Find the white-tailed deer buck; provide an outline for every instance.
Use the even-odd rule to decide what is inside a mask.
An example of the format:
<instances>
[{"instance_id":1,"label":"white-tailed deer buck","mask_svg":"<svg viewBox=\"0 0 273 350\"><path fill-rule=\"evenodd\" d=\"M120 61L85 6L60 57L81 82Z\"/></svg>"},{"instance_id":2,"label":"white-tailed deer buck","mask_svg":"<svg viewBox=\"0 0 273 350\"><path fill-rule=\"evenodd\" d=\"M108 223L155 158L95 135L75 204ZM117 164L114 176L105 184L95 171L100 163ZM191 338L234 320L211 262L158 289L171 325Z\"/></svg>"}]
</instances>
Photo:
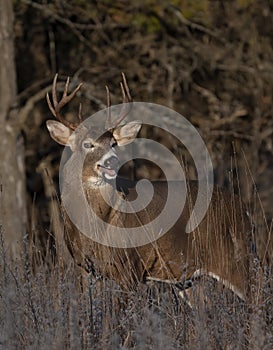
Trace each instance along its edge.
<instances>
[{"instance_id":1,"label":"white-tailed deer buck","mask_svg":"<svg viewBox=\"0 0 273 350\"><path fill-rule=\"evenodd\" d=\"M209 275L221 281L243 299L247 297L249 289L249 276L251 252L250 239L251 226L247 215L238 197L224 192L216 187L213 191L212 198L207 213L197 229L190 233L186 233L186 226L190 216L192 207L198 193L198 182L188 180L186 184L188 188L185 207L176 223L161 237L155 241L135 248L116 248L98 243L80 232L65 213L65 239L70 252L77 263L88 271L108 277L114 280L124 288L133 289L141 282L145 283L150 280L171 282L178 285L183 289L188 287L189 282L202 275ZM121 124L128 112L118 117L115 124L108 120L103 134L97 140L92 137L92 129L80 126L81 116L78 124L69 122L61 116L61 109L75 96L81 84L68 96L68 79L61 99L58 103L56 88L57 75L55 77L52 90L52 102L47 94L47 99L51 112L59 121L47 120L47 127L52 138L60 144L70 147L71 155L63 167L72 172L71 165L78 155L83 153L84 161L81 180L87 202L102 220L110 225L128 228L133 227L140 227L157 216L164 206L168 188L165 181L152 181L154 192L153 198L144 210L140 210L137 214L119 211L105 201L100 190L110 197L116 208L121 197L128 202L134 200L136 195L136 182L121 178L117 174L119 166L119 159L114 147L128 144L136 138L141 127L141 122L137 121ZM124 76L121 84L124 106L131 101L129 90ZM182 195L179 182L174 182L170 185L175 187L177 198ZM98 230L98 225L90 223L90 230ZM75 190L71 192L71 202L75 201ZM110 100L108 91L108 107L110 107ZM117 187L112 185L117 182Z\"/></svg>"}]
</instances>

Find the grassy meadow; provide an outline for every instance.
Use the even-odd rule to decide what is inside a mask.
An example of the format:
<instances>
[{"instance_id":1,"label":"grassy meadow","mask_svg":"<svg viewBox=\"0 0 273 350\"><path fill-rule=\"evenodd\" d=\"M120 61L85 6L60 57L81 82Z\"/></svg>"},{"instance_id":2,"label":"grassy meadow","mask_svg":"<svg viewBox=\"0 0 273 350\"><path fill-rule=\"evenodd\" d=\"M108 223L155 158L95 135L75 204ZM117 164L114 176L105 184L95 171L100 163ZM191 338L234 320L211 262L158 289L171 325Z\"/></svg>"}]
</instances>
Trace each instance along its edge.
<instances>
[{"instance_id":1,"label":"grassy meadow","mask_svg":"<svg viewBox=\"0 0 273 350\"><path fill-rule=\"evenodd\" d=\"M50 250L42 260L37 259L39 253L34 246L30 247L28 237L25 237L25 242L20 259L14 263L8 259L1 234L0 263L0 349L165 349L273 349L273 281L272 268L264 256L264 264L267 261L267 274L262 285L253 286L253 292L257 297L252 304L242 301L230 291L211 279L197 281L193 293L197 301L191 308L179 295L179 290L172 286L160 283L139 286L136 291L124 292L113 281L102 278L91 278L69 258L66 262L59 258L53 259ZM203 287L202 299L198 295L199 285Z\"/></svg>"}]
</instances>

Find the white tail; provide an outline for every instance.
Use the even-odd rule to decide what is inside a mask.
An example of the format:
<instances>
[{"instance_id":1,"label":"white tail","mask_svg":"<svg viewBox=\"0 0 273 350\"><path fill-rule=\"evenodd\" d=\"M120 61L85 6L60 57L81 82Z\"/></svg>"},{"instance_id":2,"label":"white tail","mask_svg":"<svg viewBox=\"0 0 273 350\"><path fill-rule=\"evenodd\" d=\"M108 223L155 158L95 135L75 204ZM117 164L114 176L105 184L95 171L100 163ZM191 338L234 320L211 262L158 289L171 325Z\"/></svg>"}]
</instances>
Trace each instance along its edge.
<instances>
[{"instance_id":1,"label":"white tail","mask_svg":"<svg viewBox=\"0 0 273 350\"><path fill-rule=\"evenodd\" d=\"M221 281L243 299L247 297L249 286L249 279L250 243L248 234L251 230L249 220L238 197L224 192L218 188L214 189L209 207L206 216L195 230L189 234L185 231L198 190L198 184L194 181L187 181L187 192L186 203L181 215L171 229L156 241L134 248L116 248L100 244L94 241L81 233L66 214L66 242L70 251L76 262L87 270L107 276L114 279L125 288L134 289L140 281L156 280L177 283L183 288L188 286L187 281L193 280L198 276L207 274ZM141 122L135 121L119 125L127 114L126 103L121 115L115 123L111 123L111 117L109 113L105 130L99 138L95 140L92 135L92 130L82 127L77 133L73 133L78 125L67 122L60 114L62 107L72 99L80 88L80 85L68 96L68 80L61 101L57 102L56 91L57 75L54 80L52 92L53 100L53 106L48 96L49 108L58 121L48 120L47 127L51 136L59 144L69 146L73 153L65 165L66 169L71 172L72 165L79 152L85 157L81 181L87 201L97 215L105 222L112 226L135 227L140 227L153 219L160 213L164 206L168 191L168 187L165 181L153 181L154 195L148 206L136 214L120 212L112 207L117 207L121 197L127 201L133 201L136 195L136 182L118 177L119 159L114 147L124 145L131 142L136 138L141 127ZM132 101L124 76L122 86L123 102ZM173 186L177 199L182 193L182 184L175 181L168 186ZM107 204L102 195L102 191L111 199L113 206ZM91 222L90 230L95 231L99 228ZM71 202L75 201L75 192L71 191ZM108 89L108 107L110 107L110 97ZM117 182L117 188L112 185ZM79 114L81 122L81 108Z\"/></svg>"}]
</instances>

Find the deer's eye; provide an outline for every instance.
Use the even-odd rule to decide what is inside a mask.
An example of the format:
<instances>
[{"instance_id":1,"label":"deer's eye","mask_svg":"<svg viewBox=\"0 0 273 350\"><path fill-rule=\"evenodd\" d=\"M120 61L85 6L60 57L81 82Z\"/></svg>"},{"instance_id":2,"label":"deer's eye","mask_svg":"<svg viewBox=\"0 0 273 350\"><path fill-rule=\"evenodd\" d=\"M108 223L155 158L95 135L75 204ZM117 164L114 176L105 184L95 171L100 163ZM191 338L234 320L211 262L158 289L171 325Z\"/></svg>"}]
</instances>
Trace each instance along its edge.
<instances>
[{"instance_id":1,"label":"deer's eye","mask_svg":"<svg viewBox=\"0 0 273 350\"><path fill-rule=\"evenodd\" d=\"M117 146L117 142L113 142L111 145L112 149L113 148Z\"/></svg>"},{"instance_id":2,"label":"deer's eye","mask_svg":"<svg viewBox=\"0 0 273 350\"><path fill-rule=\"evenodd\" d=\"M86 149L91 149L95 147L92 143L91 141L84 141L83 143L83 147Z\"/></svg>"}]
</instances>

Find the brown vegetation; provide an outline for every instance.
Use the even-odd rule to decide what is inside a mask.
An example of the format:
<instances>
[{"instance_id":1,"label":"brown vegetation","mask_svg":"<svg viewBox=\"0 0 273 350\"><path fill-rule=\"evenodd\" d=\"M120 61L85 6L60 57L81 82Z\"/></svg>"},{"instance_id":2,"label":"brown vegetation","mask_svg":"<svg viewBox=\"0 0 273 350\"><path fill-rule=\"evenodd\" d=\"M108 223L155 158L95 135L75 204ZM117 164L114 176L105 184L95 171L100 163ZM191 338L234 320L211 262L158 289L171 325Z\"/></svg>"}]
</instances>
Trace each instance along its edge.
<instances>
[{"instance_id":1,"label":"brown vegetation","mask_svg":"<svg viewBox=\"0 0 273 350\"><path fill-rule=\"evenodd\" d=\"M273 252L272 231L273 111L273 34L273 2L246 0L217 1L209 0L174 0L133 2L129 1L63 1L15 0L14 5L15 20L14 25L15 48L18 94L14 102L5 107L5 113L16 112L16 116L1 114L1 133L6 122L13 122L24 138L28 220L27 234L24 238L20 269L8 259L1 225L0 278L0 323L1 327L0 348L119 348L123 344L137 348L226 348L243 348L248 340L256 349L272 347L272 287L263 285L261 302L254 311L223 289L211 287L211 281L204 281L208 287L208 297L212 302L191 310L177 298L177 291L165 286L142 287L136 292L127 294L129 306L113 313L118 296L121 301L123 293L112 281L106 280L83 283L81 273L73 263L62 244L62 223L59 216L57 184L60 149L50 139L44 124L50 116L44 97L56 72L63 78L70 74L74 85L84 82L81 98L83 102L83 115L88 116L105 106L105 83L111 87L118 86L121 71L125 71L134 100L158 103L173 108L189 119L199 130L212 156L217 184L239 194L246 203L256 225L256 238L259 255L263 264L268 268L269 281L272 285L272 260ZM157 133L150 136L166 143L173 152L188 163L189 173L194 178L194 170L187 155L174 140L166 140L163 135ZM0 152L0 163L7 168L10 163L8 152ZM22 151L22 138L15 138L13 144ZM148 172L144 163L138 170L139 177ZM117 93L111 96L114 104L120 102ZM1 209L5 206L1 186L0 193ZM251 324L251 335L248 331L247 318ZM1 142L8 133L2 132ZM1 185L5 176L1 170ZM267 319L263 312L266 305Z\"/></svg>"}]
</instances>

